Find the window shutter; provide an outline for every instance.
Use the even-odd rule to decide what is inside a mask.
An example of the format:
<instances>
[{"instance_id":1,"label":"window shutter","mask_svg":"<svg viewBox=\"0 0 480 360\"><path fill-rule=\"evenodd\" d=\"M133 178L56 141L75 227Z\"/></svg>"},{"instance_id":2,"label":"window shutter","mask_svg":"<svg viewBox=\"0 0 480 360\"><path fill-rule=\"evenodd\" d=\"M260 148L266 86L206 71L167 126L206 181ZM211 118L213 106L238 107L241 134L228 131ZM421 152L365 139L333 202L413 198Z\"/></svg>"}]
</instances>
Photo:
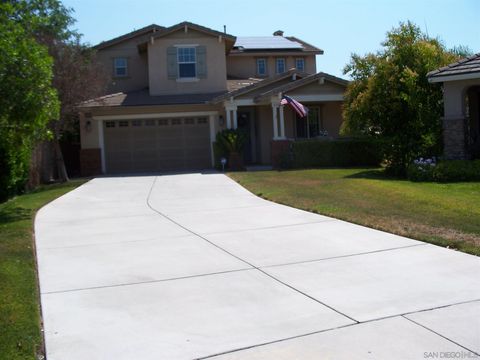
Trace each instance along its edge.
<instances>
[{"instance_id":1,"label":"window shutter","mask_svg":"<svg viewBox=\"0 0 480 360\"><path fill-rule=\"evenodd\" d=\"M168 79L176 79L178 75L177 72L178 72L177 55L177 51L176 47L168 47L167 50L167 63Z\"/></svg>"},{"instance_id":2,"label":"window shutter","mask_svg":"<svg viewBox=\"0 0 480 360\"><path fill-rule=\"evenodd\" d=\"M207 76L207 72L206 51L206 46L199 46L196 48L197 64L197 70L196 68L198 78L206 78Z\"/></svg>"}]
</instances>

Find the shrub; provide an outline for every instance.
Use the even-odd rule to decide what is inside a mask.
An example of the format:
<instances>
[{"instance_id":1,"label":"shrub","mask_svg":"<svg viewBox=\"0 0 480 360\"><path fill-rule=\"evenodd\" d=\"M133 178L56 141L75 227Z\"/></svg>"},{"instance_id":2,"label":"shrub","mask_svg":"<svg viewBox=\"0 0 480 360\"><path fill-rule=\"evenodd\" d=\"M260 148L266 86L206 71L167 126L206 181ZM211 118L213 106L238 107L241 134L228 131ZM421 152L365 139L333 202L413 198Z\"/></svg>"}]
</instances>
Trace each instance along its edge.
<instances>
[{"instance_id":1,"label":"shrub","mask_svg":"<svg viewBox=\"0 0 480 360\"><path fill-rule=\"evenodd\" d=\"M291 154L283 154L281 164L282 168L298 168L321 167L337 167L360 166L375 166L379 165L382 159L379 142L371 139L357 138L345 138L334 140L314 140L296 141L291 144Z\"/></svg>"},{"instance_id":2,"label":"shrub","mask_svg":"<svg viewBox=\"0 0 480 360\"><path fill-rule=\"evenodd\" d=\"M418 161L411 164L408 169L408 178L413 181L424 181L447 182L474 181L480 181L480 160L451 160L449 161L442 161L437 164L428 166L428 169L422 164L418 163Z\"/></svg>"},{"instance_id":3,"label":"shrub","mask_svg":"<svg viewBox=\"0 0 480 360\"><path fill-rule=\"evenodd\" d=\"M226 154L236 153L240 153L242 152L247 140L247 135L245 131L238 129L226 129L217 133L216 138L216 142L218 147L220 151Z\"/></svg>"},{"instance_id":4,"label":"shrub","mask_svg":"<svg viewBox=\"0 0 480 360\"><path fill-rule=\"evenodd\" d=\"M428 158L426 159L422 158L416 160L408 166L407 171L407 176L409 180L414 181L433 181L434 177L434 171L436 167L436 158Z\"/></svg>"}]
</instances>

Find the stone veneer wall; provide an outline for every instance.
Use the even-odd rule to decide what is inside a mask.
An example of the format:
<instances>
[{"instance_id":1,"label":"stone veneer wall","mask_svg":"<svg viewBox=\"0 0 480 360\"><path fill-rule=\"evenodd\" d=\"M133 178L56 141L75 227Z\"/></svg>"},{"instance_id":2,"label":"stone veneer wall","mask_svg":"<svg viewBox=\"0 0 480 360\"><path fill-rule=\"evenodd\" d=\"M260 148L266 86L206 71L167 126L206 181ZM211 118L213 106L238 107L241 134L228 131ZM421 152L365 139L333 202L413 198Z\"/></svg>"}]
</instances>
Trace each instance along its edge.
<instances>
[{"instance_id":1,"label":"stone veneer wall","mask_svg":"<svg viewBox=\"0 0 480 360\"><path fill-rule=\"evenodd\" d=\"M443 119L443 128L444 150L444 154L446 159L456 160L461 159L466 159L467 157L465 138L465 118L450 118L446 119Z\"/></svg>"}]
</instances>

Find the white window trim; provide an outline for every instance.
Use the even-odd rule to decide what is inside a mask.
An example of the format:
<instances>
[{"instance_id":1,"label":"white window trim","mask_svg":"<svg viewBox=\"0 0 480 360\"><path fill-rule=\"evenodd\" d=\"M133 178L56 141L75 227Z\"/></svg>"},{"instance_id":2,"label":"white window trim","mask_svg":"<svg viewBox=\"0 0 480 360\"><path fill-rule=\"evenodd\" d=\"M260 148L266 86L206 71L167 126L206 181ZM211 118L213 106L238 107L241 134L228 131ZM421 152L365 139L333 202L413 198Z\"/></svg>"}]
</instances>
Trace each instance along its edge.
<instances>
[{"instance_id":1,"label":"white window trim","mask_svg":"<svg viewBox=\"0 0 480 360\"><path fill-rule=\"evenodd\" d=\"M113 60L113 69L114 77L118 78L127 77L128 75L128 58L124 57L114 57ZM117 67L116 62L116 60L118 60L121 59L125 60L125 74L120 74L122 75L117 74L117 68L124 68L122 67Z\"/></svg>"},{"instance_id":2,"label":"white window trim","mask_svg":"<svg viewBox=\"0 0 480 360\"><path fill-rule=\"evenodd\" d=\"M177 49L177 63L178 71L177 82L192 82L199 81L199 79L197 76L197 45L176 45ZM184 62L180 63L179 58L179 49L183 49L181 48L193 48L195 52L195 61L193 62ZM195 64L195 76L191 77L180 77L180 64Z\"/></svg>"},{"instance_id":3,"label":"white window trim","mask_svg":"<svg viewBox=\"0 0 480 360\"><path fill-rule=\"evenodd\" d=\"M282 57L278 57L280 58L275 58L275 68L276 74L280 74L286 71L286 59ZM280 72L279 70L278 61L281 60L283 61L283 64L284 70Z\"/></svg>"},{"instance_id":4,"label":"white window trim","mask_svg":"<svg viewBox=\"0 0 480 360\"><path fill-rule=\"evenodd\" d=\"M258 76L267 76L267 59L265 58L257 58L256 61L256 72ZM259 61L263 61L264 63L264 73L260 73L259 70Z\"/></svg>"}]
</instances>

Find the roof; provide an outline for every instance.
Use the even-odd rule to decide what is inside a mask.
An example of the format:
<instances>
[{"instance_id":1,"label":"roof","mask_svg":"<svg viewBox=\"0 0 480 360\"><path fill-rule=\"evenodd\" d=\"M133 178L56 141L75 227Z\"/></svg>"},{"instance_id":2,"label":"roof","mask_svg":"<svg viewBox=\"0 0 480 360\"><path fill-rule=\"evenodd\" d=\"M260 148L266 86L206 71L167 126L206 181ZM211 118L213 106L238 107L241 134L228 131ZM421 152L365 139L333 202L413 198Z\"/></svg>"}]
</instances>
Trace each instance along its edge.
<instances>
[{"instance_id":1,"label":"roof","mask_svg":"<svg viewBox=\"0 0 480 360\"><path fill-rule=\"evenodd\" d=\"M236 89L229 87L229 92L221 94L210 101L213 103L218 103L227 99L234 98L273 84L278 81L280 81L289 77L292 77L292 81L286 84L282 84L278 86L271 88L254 97L256 101L262 98L280 93L284 93L300 87L315 81L321 78L323 78L333 83L346 87L350 83L348 81L323 72L311 75L306 74L295 69L291 69L291 70L273 77L261 80L257 79L252 79L253 81L251 85L246 85ZM296 80L293 80L293 75L295 75Z\"/></svg>"},{"instance_id":2,"label":"roof","mask_svg":"<svg viewBox=\"0 0 480 360\"><path fill-rule=\"evenodd\" d=\"M228 79L227 82L227 88L229 92L235 91L243 88L257 83L261 81L262 81L262 79L254 78L250 78L246 79Z\"/></svg>"},{"instance_id":3,"label":"roof","mask_svg":"<svg viewBox=\"0 0 480 360\"><path fill-rule=\"evenodd\" d=\"M288 37L278 36L259 36L253 37L237 37L234 47L234 52L238 53L249 52L271 51L304 52L312 52L318 54L323 54L323 50L320 49L293 36Z\"/></svg>"},{"instance_id":4,"label":"roof","mask_svg":"<svg viewBox=\"0 0 480 360\"><path fill-rule=\"evenodd\" d=\"M195 94L189 94L167 95L154 96L150 95L148 89L141 90L124 93L123 92L108 95L85 101L78 106L81 108L106 107L127 106L141 106L164 105L175 105L198 104L204 104L216 97L224 93L224 91L222 92Z\"/></svg>"},{"instance_id":5,"label":"roof","mask_svg":"<svg viewBox=\"0 0 480 360\"><path fill-rule=\"evenodd\" d=\"M323 72L318 72L320 73L313 74L303 78L296 80L286 84L281 85L263 93L255 97L255 99L258 100L262 98L275 95L279 93L285 93L289 91L293 90L320 79L323 78L333 83L346 87L349 83L349 81L328 74Z\"/></svg>"},{"instance_id":6,"label":"roof","mask_svg":"<svg viewBox=\"0 0 480 360\"><path fill-rule=\"evenodd\" d=\"M252 84L221 94L213 99L212 100L213 103L217 103L227 99L245 94L249 92L268 85L286 78L292 76L294 73L300 77L307 77L308 75L295 69L291 69L286 72L277 75L272 77L266 78L256 82L252 82Z\"/></svg>"},{"instance_id":7,"label":"roof","mask_svg":"<svg viewBox=\"0 0 480 360\"><path fill-rule=\"evenodd\" d=\"M451 64L428 73L427 76L431 82L437 82L457 80L472 78L480 78L480 53L476 54L468 57Z\"/></svg>"},{"instance_id":8,"label":"roof","mask_svg":"<svg viewBox=\"0 0 480 360\"><path fill-rule=\"evenodd\" d=\"M112 39L107 41L104 41L98 44L93 47L94 49L99 50L112 46L121 42L127 40L150 33L153 33L162 29L165 27L155 24L151 24L142 28L128 33Z\"/></svg>"}]
</instances>

